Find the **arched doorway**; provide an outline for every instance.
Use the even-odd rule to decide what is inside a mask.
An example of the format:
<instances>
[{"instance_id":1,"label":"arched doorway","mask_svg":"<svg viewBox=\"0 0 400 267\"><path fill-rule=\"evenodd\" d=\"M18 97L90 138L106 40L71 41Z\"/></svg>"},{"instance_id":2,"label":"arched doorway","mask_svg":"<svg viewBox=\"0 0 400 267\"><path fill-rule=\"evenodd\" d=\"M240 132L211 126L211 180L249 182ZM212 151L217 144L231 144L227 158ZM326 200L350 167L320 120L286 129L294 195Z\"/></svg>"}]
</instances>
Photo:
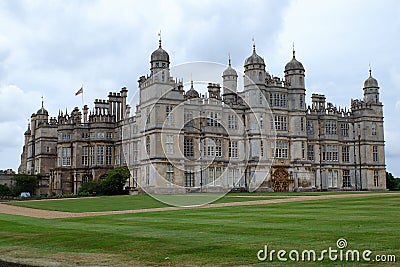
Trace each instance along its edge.
<instances>
[{"instance_id":1,"label":"arched doorway","mask_svg":"<svg viewBox=\"0 0 400 267\"><path fill-rule=\"evenodd\" d=\"M272 184L274 192L288 192L289 190L289 184L291 180L289 179L289 175L288 171L284 168L279 168L275 170L272 175Z\"/></svg>"}]
</instances>

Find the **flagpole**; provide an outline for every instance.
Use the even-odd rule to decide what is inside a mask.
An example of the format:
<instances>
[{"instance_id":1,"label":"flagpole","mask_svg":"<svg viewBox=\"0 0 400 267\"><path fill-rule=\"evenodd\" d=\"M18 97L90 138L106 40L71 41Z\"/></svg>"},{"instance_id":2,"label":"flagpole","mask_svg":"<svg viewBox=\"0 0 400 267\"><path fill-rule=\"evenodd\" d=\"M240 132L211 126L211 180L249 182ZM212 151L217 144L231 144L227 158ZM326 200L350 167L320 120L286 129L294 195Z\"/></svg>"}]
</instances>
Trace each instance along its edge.
<instances>
[{"instance_id":1,"label":"flagpole","mask_svg":"<svg viewBox=\"0 0 400 267\"><path fill-rule=\"evenodd\" d=\"M84 107L84 96L83 83L81 87L82 89L82 107Z\"/></svg>"}]
</instances>

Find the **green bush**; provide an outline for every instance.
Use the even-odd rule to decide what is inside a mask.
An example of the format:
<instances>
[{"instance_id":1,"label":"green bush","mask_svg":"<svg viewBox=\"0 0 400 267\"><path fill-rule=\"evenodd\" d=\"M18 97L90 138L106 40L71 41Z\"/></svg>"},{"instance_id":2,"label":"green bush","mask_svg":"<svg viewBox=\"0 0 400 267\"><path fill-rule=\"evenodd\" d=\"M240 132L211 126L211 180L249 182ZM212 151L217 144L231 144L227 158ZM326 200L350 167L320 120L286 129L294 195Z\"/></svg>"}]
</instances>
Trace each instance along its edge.
<instances>
[{"instance_id":1,"label":"green bush","mask_svg":"<svg viewBox=\"0 0 400 267\"><path fill-rule=\"evenodd\" d=\"M39 176L31 175L20 174L16 174L15 173L14 178L15 185L13 189L14 193L14 195L18 196L23 192L29 192L32 196L34 195L39 184Z\"/></svg>"},{"instance_id":2,"label":"green bush","mask_svg":"<svg viewBox=\"0 0 400 267\"><path fill-rule=\"evenodd\" d=\"M78 195L117 195L126 194L124 187L126 181L130 175L128 168L124 167L118 167L109 171L108 171L103 179L98 179L84 183L82 185L79 191Z\"/></svg>"},{"instance_id":3,"label":"green bush","mask_svg":"<svg viewBox=\"0 0 400 267\"><path fill-rule=\"evenodd\" d=\"M0 184L0 197L2 198L8 196L12 196L13 194L11 189L6 185L5 184L3 185Z\"/></svg>"}]
</instances>

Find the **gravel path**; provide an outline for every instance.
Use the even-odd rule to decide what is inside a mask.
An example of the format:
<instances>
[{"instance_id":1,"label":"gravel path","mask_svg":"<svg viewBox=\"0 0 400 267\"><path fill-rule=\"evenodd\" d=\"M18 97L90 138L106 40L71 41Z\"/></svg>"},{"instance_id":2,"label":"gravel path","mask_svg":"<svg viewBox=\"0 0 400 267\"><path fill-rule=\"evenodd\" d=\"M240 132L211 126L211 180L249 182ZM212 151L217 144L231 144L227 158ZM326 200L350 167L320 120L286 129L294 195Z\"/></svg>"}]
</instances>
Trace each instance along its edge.
<instances>
[{"instance_id":1,"label":"gravel path","mask_svg":"<svg viewBox=\"0 0 400 267\"><path fill-rule=\"evenodd\" d=\"M330 195L308 196L300 196L286 197L275 199L259 200L236 202L209 204L200 206L178 207L167 207L131 210L114 211L94 212L84 212L80 213L74 212L67 212L44 210L35 209L23 207L14 206L0 203L0 213L25 216L48 219L67 218L79 217L96 216L119 214L139 213L150 212L170 211L179 210L199 208L207 208L226 207L237 206L260 205L305 201L313 200L332 199L352 198L357 197L380 196L390 195L393 196L400 196L400 193L364 193L362 194L346 194Z\"/></svg>"}]
</instances>

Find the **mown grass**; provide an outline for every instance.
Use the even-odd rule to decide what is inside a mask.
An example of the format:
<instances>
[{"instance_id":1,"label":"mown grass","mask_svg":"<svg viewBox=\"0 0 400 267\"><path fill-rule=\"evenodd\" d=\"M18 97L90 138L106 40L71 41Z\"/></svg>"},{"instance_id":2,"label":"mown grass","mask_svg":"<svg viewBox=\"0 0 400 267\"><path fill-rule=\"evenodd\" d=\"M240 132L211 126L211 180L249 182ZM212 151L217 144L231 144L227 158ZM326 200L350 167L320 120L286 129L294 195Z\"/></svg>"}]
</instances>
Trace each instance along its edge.
<instances>
[{"instance_id":1,"label":"mown grass","mask_svg":"<svg viewBox=\"0 0 400 267\"><path fill-rule=\"evenodd\" d=\"M86 198L66 199L49 200L8 202L11 205L20 206L39 209L71 212L92 212L105 211L130 210L166 207L170 205L159 201L148 195L135 195L133 196L121 196ZM327 194L341 194L356 193L354 192L304 192L300 193L231 193L214 201L219 195L207 194L202 194L176 195L172 196L165 195L159 196L168 200L168 198L175 198L175 202L182 203L186 205L204 204L212 200L212 203L238 202L243 201L264 200L281 196L303 196ZM366 192L356 192L362 194ZM250 196L249 198L245 198L245 196Z\"/></svg>"},{"instance_id":2,"label":"mown grass","mask_svg":"<svg viewBox=\"0 0 400 267\"><path fill-rule=\"evenodd\" d=\"M346 237L349 249L372 250L374 254L393 254L400 260L400 241L399 237L400 225L400 208L398 195L389 195L299 202L264 205L171 211L51 220L0 214L0 258L46 266L57 263L63 266L144 266L236 266L240 265L283 266L303 266L307 265L320 266L321 262L312 264L307 262L294 263L290 262L260 263L256 256L257 251L268 245L270 249L302 250L313 249L320 251L329 247L336 248L337 239ZM331 262L326 260L323 265L382 266L394 266L393 263L380 264Z\"/></svg>"},{"instance_id":3,"label":"mown grass","mask_svg":"<svg viewBox=\"0 0 400 267\"><path fill-rule=\"evenodd\" d=\"M136 195L134 196L110 196L90 198L63 199L51 200L29 201L8 202L7 204L38 209L74 212L89 212L106 211L127 210L131 210L153 208L168 207L169 205L155 199L148 195ZM192 194L188 196L183 195L169 196L161 196L164 198L178 199L177 202L187 205L195 205L198 203L205 204L209 202L206 200L213 200L218 196L208 195L197 195ZM249 198L237 197L239 195L227 195L217 200L212 203L219 203L234 202L271 199L268 196L257 196Z\"/></svg>"}]
</instances>

